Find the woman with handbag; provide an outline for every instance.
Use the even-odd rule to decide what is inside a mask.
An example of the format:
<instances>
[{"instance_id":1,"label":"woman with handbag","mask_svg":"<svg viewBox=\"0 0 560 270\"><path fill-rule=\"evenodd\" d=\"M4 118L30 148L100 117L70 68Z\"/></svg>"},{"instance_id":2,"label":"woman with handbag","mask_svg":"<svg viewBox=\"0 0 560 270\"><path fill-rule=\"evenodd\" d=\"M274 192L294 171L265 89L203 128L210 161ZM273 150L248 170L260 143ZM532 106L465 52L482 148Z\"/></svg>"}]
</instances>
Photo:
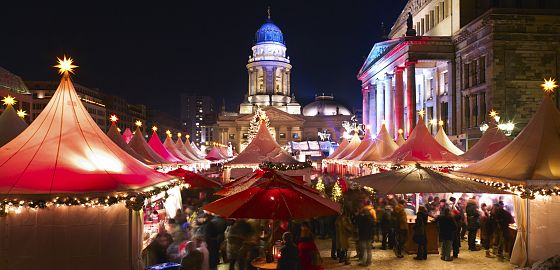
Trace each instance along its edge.
<instances>
[{"instance_id":1,"label":"woman with handbag","mask_svg":"<svg viewBox=\"0 0 560 270\"><path fill-rule=\"evenodd\" d=\"M314 241L310 226L308 222L303 222L301 225L300 239L298 245L298 249L300 264L302 270L321 270L325 269L321 266L322 260L319 251Z\"/></svg>"}]
</instances>

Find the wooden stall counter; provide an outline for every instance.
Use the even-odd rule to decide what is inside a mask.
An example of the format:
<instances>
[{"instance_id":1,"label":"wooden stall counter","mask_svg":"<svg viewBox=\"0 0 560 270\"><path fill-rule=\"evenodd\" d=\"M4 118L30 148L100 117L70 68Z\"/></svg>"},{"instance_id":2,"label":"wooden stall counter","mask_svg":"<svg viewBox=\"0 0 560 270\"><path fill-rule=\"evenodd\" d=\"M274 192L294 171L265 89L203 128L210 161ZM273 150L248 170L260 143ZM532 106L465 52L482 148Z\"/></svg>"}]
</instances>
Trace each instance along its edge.
<instances>
[{"instance_id":1,"label":"wooden stall counter","mask_svg":"<svg viewBox=\"0 0 560 270\"><path fill-rule=\"evenodd\" d=\"M438 230L437 225L430 216L426 227L427 247L428 254L440 254L438 249L439 245L439 234ZM409 230L407 236L407 240L405 244L405 251L408 254L417 254L417 245L413 239L414 233L414 228L415 217L408 217L408 228Z\"/></svg>"}]
</instances>

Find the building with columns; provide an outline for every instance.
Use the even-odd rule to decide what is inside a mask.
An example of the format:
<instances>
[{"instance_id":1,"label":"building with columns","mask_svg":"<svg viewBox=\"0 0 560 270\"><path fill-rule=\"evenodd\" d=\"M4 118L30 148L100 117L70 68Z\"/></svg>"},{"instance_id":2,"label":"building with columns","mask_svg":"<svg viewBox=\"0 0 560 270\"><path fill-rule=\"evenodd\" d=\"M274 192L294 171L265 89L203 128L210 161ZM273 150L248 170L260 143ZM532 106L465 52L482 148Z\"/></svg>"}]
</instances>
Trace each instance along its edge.
<instances>
[{"instance_id":1,"label":"building with columns","mask_svg":"<svg viewBox=\"0 0 560 270\"><path fill-rule=\"evenodd\" d=\"M558 77L560 63L560 2L552 0L531 1L527 0L510 1L464 0L409 0L391 30L388 39L375 44L357 76L362 83L363 111L363 123L377 131L384 119L390 132L396 136L399 129L403 129L405 136L409 134L416 122L419 110L424 110L426 123L431 119L443 120L447 134L457 136L465 148L481 135L480 124L489 121L488 111L493 109L499 112L502 119L514 121L517 127L515 133L520 131L536 110L542 94L539 85L545 77ZM438 127L428 125L435 135Z\"/></svg>"},{"instance_id":2,"label":"building with columns","mask_svg":"<svg viewBox=\"0 0 560 270\"><path fill-rule=\"evenodd\" d=\"M318 132L328 132L333 140L338 140L344 132L342 125L343 121L349 121L352 115L351 111L344 106L336 102L333 95L317 95L315 101L303 107L297 101L291 87L290 79L292 66L286 53L287 49L282 31L272 21L269 16L265 23L258 29L255 35L255 42L246 67L248 71L248 87L245 99L239 106L239 112L230 112L222 111L217 119L218 131L214 136L220 144L226 144L231 143L237 151L242 151L248 140L250 122L257 107L261 107L266 113L270 121L270 129L273 136L280 145L288 145L289 141L319 140Z\"/></svg>"}]
</instances>

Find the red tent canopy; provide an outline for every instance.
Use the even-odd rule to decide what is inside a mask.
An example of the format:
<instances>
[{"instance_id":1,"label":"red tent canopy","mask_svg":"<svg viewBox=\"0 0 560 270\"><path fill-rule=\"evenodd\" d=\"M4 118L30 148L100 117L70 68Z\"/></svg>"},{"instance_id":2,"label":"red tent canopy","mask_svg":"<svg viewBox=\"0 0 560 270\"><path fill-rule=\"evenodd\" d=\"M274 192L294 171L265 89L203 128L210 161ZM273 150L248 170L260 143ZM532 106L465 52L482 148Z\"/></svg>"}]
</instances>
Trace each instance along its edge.
<instances>
[{"instance_id":1,"label":"red tent canopy","mask_svg":"<svg viewBox=\"0 0 560 270\"><path fill-rule=\"evenodd\" d=\"M316 192L316 190L309 188L311 187L304 186L305 182L298 178L292 177L274 170L264 169L258 169L254 171L254 172L241 177L231 182L227 183L223 185L223 189L215 193L217 195L224 196L228 196L238 192L246 189L251 186L256 185L262 182L272 178L276 178L286 182L291 183L298 185L303 186L304 189L307 189L312 192Z\"/></svg>"},{"instance_id":2,"label":"red tent canopy","mask_svg":"<svg viewBox=\"0 0 560 270\"><path fill-rule=\"evenodd\" d=\"M143 136L142 132L138 126L134 132L133 136L128 145L137 153L147 159L148 159L157 164L166 164L171 162L162 157L151 148L146 141Z\"/></svg>"},{"instance_id":3,"label":"red tent canopy","mask_svg":"<svg viewBox=\"0 0 560 270\"><path fill-rule=\"evenodd\" d=\"M175 156L166 149L160 140L156 132L157 131L153 131L152 135L148 143L152 149L162 157L168 161L171 162L182 162L184 161Z\"/></svg>"},{"instance_id":4,"label":"red tent canopy","mask_svg":"<svg viewBox=\"0 0 560 270\"><path fill-rule=\"evenodd\" d=\"M170 136L167 136L163 144L166 149L167 150L173 155L178 158L186 162L191 162L195 161L191 159L182 154L178 149Z\"/></svg>"},{"instance_id":5,"label":"red tent canopy","mask_svg":"<svg viewBox=\"0 0 560 270\"><path fill-rule=\"evenodd\" d=\"M214 146L206 156L206 159L211 161L227 159L227 157L223 155L222 151L220 151L218 146Z\"/></svg>"},{"instance_id":6,"label":"red tent canopy","mask_svg":"<svg viewBox=\"0 0 560 270\"><path fill-rule=\"evenodd\" d=\"M130 129L131 128L126 128L122 135L122 137L127 144L129 143L133 136L133 134Z\"/></svg>"},{"instance_id":7,"label":"red tent canopy","mask_svg":"<svg viewBox=\"0 0 560 270\"><path fill-rule=\"evenodd\" d=\"M425 124L422 117L419 117L417 124L404 144L399 147L394 153L384 159L385 161L398 162L429 162L438 163L464 161L463 159L450 152L442 146L432 137Z\"/></svg>"},{"instance_id":8,"label":"red tent canopy","mask_svg":"<svg viewBox=\"0 0 560 270\"><path fill-rule=\"evenodd\" d=\"M178 150L185 156L192 160L197 161L201 160L195 152L193 151L191 146L189 142L189 144L184 144L181 138L182 137L179 137L176 142L175 144Z\"/></svg>"},{"instance_id":9,"label":"red tent canopy","mask_svg":"<svg viewBox=\"0 0 560 270\"><path fill-rule=\"evenodd\" d=\"M0 193L7 197L24 194L35 195L41 195L65 193L101 193L133 190L154 185L164 181L171 180L169 176L159 173L148 167L129 155L106 136L90 116L77 95L67 72L63 76L58 88L47 105L31 125L18 136L0 149Z\"/></svg>"},{"instance_id":10,"label":"red tent canopy","mask_svg":"<svg viewBox=\"0 0 560 270\"><path fill-rule=\"evenodd\" d=\"M114 122L111 125L110 129L108 130L107 135L113 142L130 155L145 164L150 165L156 164L152 161L135 152L124 140L122 136L120 135Z\"/></svg>"},{"instance_id":11,"label":"red tent canopy","mask_svg":"<svg viewBox=\"0 0 560 270\"><path fill-rule=\"evenodd\" d=\"M219 182L215 181L201 175L188 170L185 170L181 168L176 169L167 173L174 176L182 177L185 183L189 184L191 188L218 188L222 186Z\"/></svg>"},{"instance_id":12,"label":"red tent canopy","mask_svg":"<svg viewBox=\"0 0 560 270\"><path fill-rule=\"evenodd\" d=\"M299 219L322 216L335 215L341 212L340 205L328 199L324 198L309 188L295 183L294 180L290 180L283 177L277 177L278 175L271 171L266 171L261 179L256 181L249 187L241 191L206 205L203 209L225 217L236 218L279 219L286 220ZM270 177L263 176L271 173Z\"/></svg>"}]
</instances>

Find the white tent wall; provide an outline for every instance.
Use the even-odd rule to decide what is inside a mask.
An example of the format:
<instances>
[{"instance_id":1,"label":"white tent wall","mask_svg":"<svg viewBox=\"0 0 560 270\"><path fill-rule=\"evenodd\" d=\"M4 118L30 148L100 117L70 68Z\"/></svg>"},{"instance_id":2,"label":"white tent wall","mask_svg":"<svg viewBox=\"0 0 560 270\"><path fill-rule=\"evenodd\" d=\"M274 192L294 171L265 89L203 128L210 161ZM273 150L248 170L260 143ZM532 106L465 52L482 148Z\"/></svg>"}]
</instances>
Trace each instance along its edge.
<instances>
[{"instance_id":1,"label":"white tent wall","mask_svg":"<svg viewBox=\"0 0 560 270\"><path fill-rule=\"evenodd\" d=\"M68 207L64 206L36 210L23 208L20 214L11 213L4 217L0 217L0 269L9 270L32 269L141 269L141 252L142 228L141 213L127 210L123 202L109 207L101 207L89 208L77 206Z\"/></svg>"},{"instance_id":2,"label":"white tent wall","mask_svg":"<svg viewBox=\"0 0 560 270\"><path fill-rule=\"evenodd\" d=\"M524 211L525 224L517 224L521 227L526 226L526 228L519 228L511 260L512 263L519 266L531 265L540 260L549 258L555 255L560 255L560 238L557 237L560 232L560 218L557 213L560 213L560 196L545 196L547 197L538 196L535 200L530 200L515 198L514 202L515 206L516 216L522 215ZM525 242L523 237L526 237Z\"/></svg>"}]
</instances>

